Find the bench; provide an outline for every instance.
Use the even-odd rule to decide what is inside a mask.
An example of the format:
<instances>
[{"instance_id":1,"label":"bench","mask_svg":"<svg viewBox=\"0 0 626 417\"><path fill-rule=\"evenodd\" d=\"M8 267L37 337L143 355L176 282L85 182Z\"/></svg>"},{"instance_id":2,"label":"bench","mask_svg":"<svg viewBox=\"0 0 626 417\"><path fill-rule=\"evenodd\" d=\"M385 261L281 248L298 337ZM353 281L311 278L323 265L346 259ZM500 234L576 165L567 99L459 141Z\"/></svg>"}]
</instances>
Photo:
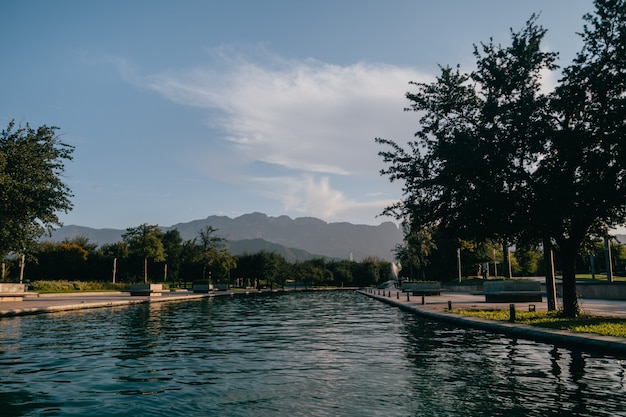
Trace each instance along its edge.
<instances>
[{"instance_id":1,"label":"bench","mask_svg":"<svg viewBox=\"0 0 626 417\"><path fill-rule=\"evenodd\" d=\"M213 291L214 289L213 284L203 283L193 283L192 286L192 292L195 293L208 293Z\"/></svg>"},{"instance_id":2,"label":"bench","mask_svg":"<svg viewBox=\"0 0 626 417\"><path fill-rule=\"evenodd\" d=\"M162 284L132 284L130 290L130 296L151 296L149 297L158 296L162 296L163 291L164 292Z\"/></svg>"},{"instance_id":3,"label":"bench","mask_svg":"<svg viewBox=\"0 0 626 417\"><path fill-rule=\"evenodd\" d=\"M501 303L528 302L542 302L541 284L539 281L525 280L507 280L505 281L485 281L483 288L486 302Z\"/></svg>"},{"instance_id":4,"label":"bench","mask_svg":"<svg viewBox=\"0 0 626 417\"><path fill-rule=\"evenodd\" d=\"M0 283L0 302L22 301L27 294L25 291L25 284L9 283Z\"/></svg>"},{"instance_id":5,"label":"bench","mask_svg":"<svg viewBox=\"0 0 626 417\"><path fill-rule=\"evenodd\" d=\"M413 295L440 295L441 291L441 282L427 282L402 282L402 292L409 292Z\"/></svg>"}]
</instances>

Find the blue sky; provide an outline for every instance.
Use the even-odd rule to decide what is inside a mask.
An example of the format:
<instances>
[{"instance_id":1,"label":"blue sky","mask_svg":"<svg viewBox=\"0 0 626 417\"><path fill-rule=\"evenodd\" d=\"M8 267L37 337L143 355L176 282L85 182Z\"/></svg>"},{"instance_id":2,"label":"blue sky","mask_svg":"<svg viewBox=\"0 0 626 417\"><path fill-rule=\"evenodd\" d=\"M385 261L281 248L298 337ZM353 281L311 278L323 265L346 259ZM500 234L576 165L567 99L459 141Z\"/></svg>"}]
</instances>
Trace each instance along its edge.
<instances>
[{"instance_id":1,"label":"blue sky","mask_svg":"<svg viewBox=\"0 0 626 417\"><path fill-rule=\"evenodd\" d=\"M75 194L73 211L61 215L62 222L98 228L125 228L147 223L167 226L215 215L236 216L257 211L273 216L317 217L329 222L344 221L361 224L378 224L391 219L377 216L385 206L401 198L400 187L377 174L382 167L374 137L383 137L401 141L410 140L417 129L417 115L403 110L410 81L430 81L438 72L438 65L459 65L471 71L473 44L492 39L508 45L510 29L520 29L533 12L541 12L540 23L549 29L544 48L560 52L560 65L566 66L582 44L576 33L583 28L582 14L593 11L592 0L446 0L318 0L314 1L242 0L163 1L5 0L0 3L0 125L4 128L11 119L23 124L59 126L63 141L76 147L73 161L66 166L66 181Z\"/></svg>"}]
</instances>

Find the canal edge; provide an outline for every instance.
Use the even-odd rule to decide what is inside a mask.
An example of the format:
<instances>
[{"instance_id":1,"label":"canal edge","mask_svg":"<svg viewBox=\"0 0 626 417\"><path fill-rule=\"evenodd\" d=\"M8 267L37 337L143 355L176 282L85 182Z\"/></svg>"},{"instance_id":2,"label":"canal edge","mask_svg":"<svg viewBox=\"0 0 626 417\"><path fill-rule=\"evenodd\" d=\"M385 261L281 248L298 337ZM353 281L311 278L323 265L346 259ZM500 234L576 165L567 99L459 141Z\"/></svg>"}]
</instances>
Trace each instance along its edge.
<instances>
[{"instance_id":1,"label":"canal edge","mask_svg":"<svg viewBox=\"0 0 626 417\"><path fill-rule=\"evenodd\" d=\"M443 312L422 309L414 305L409 305L401 301L367 292L362 290L356 291L361 294L420 316L465 327L475 328L514 337L557 345L561 347L626 356L626 339L617 337L578 333L566 330L556 330L515 323L497 322L477 317L466 316L447 312Z\"/></svg>"}]
</instances>

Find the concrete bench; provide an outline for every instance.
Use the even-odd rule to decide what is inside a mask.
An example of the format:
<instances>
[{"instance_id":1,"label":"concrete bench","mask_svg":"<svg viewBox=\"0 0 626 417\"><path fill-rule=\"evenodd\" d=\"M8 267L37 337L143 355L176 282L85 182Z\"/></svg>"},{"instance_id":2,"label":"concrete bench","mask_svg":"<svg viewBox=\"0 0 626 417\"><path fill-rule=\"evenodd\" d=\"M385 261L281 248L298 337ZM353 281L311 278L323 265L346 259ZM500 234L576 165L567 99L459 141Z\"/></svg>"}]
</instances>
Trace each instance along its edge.
<instances>
[{"instance_id":1,"label":"concrete bench","mask_svg":"<svg viewBox=\"0 0 626 417\"><path fill-rule=\"evenodd\" d=\"M0 283L0 302L22 301L27 294L25 291L25 284L9 283Z\"/></svg>"},{"instance_id":2,"label":"concrete bench","mask_svg":"<svg viewBox=\"0 0 626 417\"><path fill-rule=\"evenodd\" d=\"M542 302L541 284L539 281L525 280L507 280L505 281L485 281L483 288L486 302L502 303L523 302Z\"/></svg>"},{"instance_id":3,"label":"concrete bench","mask_svg":"<svg viewBox=\"0 0 626 417\"><path fill-rule=\"evenodd\" d=\"M149 297L158 296L162 296L163 291L164 292L162 284L132 284L130 290L130 296L151 296Z\"/></svg>"},{"instance_id":4,"label":"concrete bench","mask_svg":"<svg viewBox=\"0 0 626 417\"><path fill-rule=\"evenodd\" d=\"M409 292L413 295L440 295L441 291L441 282L402 282L402 292Z\"/></svg>"},{"instance_id":5,"label":"concrete bench","mask_svg":"<svg viewBox=\"0 0 626 417\"><path fill-rule=\"evenodd\" d=\"M195 293L208 293L213 291L214 289L213 284L201 283L193 283L192 286L192 292Z\"/></svg>"}]
</instances>

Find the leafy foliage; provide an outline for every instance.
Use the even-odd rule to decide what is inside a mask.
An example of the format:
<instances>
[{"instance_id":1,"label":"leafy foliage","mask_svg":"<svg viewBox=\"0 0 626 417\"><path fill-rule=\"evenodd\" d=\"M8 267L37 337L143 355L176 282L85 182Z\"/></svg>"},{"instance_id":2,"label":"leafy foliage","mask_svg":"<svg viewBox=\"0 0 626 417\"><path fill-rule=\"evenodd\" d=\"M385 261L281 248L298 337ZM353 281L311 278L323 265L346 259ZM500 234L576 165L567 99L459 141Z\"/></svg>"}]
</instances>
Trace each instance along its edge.
<instances>
[{"instance_id":1,"label":"leafy foliage","mask_svg":"<svg viewBox=\"0 0 626 417\"><path fill-rule=\"evenodd\" d=\"M152 258L156 261L161 261L165 260L166 256L162 240L162 232L158 225L153 225L143 224L137 227L128 228L126 233L122 236L129 249L130 254L138 256L144 260L144 282L148 282L148 258Z\"/></svg>"},{"instance_id":2,"label":"leafy foliage","mask_svg":"<svg viewBox=\"0 0 626 417\"><path fill-rule=\"evenodd\" d=\"M547 30L536 25L537 18L533 15L521 32L511 32L511 46L503 47L492 42L474 47L476 70L470 73L462 73L459 67L442 67L440 76L432 83L411 83L417 90L406 95L411 102L410 109L420 113L419 129L406 150L391 140L377 138L377 142L389 150L379 152L388 166L381 174L404 182L404 199L387 208L384 213L411 220L412 233L422 228L442 227L453 231L459 240L471 242L514 240L527 245L543 241L545 248L555 242L560 253L563 271L563 303L566 316L575 316L579 313L575 285L575 262L582 243L594 236L606 235L608 228L626 223L626 40L626 0L595 0L596 12L583 17L587 22L582 35L584 46L572 64L563 70L563 76L554 92L549 95L541 91L541 74L555 69L556 53L543 51L540 44Z\"/></svg>"},{"instance_id":3,"label":"leafy foliage","mask_svg":"<svg viewBox=\"0 0 626 417\"><path fill-rule=\"evenodd\" d=\"M36 129L31 128L28 124L24 127L16 127L12 120L6 129L0 133L0 257L4 257L9 252L23 253L25 248L29 246L39 237L45 233L51 231L52 227L61 225L57 215L58 211L68 212L72 207L70 199L72 195L71 191L62 179L65 161L71 160L74 148L60 141L56 133L57 128L44 125Z\"/></svg>"}]
</instances>

